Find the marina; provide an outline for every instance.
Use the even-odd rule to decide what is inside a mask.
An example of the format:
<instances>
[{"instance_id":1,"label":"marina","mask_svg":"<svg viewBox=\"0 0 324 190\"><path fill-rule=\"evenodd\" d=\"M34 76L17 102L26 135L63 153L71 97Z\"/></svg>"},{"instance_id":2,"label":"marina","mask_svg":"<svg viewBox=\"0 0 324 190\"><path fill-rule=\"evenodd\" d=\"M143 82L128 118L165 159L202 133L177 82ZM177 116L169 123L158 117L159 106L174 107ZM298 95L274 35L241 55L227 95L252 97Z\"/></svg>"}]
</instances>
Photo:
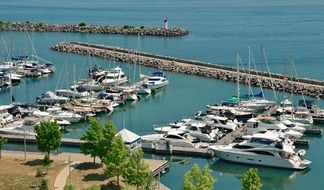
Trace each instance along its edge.
<instances>
[{"instance_id":1,"label":"marina","mask_svg":"<svg viewBox=\"0 0 324 190\"><path fill-rule=\"evenodd\" d=\"M313 1L280 2L274 1L263 2L249 1L187 1L184 7L182 2L168 1L112 2L97 1L92 3L59 0L55 2L32 0L28 2L14 0L10 2L2 2L3 22L17 23L15 29L1 30L0 36L8 42L13 55L25 55L20 48L25 33L20 31L27 30L39 55L54 63L56 71L49 75L37 78L23 78L20 83L9 88L5 87L0 91L0 105L11 105L13 96L17 107L19 102L31 105L33 111L32 116L12 117L0 109L1 127L6 134L11 132L12 128L25 122L37 124L42 115L54 116L63 129L64 145L58 149L62 152L79 152L80 138L88 129L87 117L94 116L102 123L110 120L121 130L126 128L142 137L151 135L159 137L160 146L150 143L151 148L146 149L145 157L161 160L168 160L169 169L161 176L161 182L171 189L183 189L183 176L196 162L202 168L206 163L212 171L212 175L217 178L215 189L241 189L240 177L251 167L258 167L264 190L278 189L282 190L297 189L308 189L310 181L320 189L324 184L320 179L323 166L323 139L321 135L323 128L323 69L322 65L324 45L320 43L323 39L321 23L323 3ZM298 156L312 163L303 163L309 167L301 171L282 169L276 167L223 161L207 145L225 145L227 150L235 149L241 159L242 151L237 151L233 144L246 145L252 135L243 133L249 117L257 118L256 122L250 122L250 126L256 126L258 131L264 131L264 120L284 124L270 127L282 130L278 135L302 137L288 142L289 146L296 146L292 153L298 161ZM110 26L118 26L122 28L125 23L137 29L142 25L148 30L152 28L160 29L166 16L169 17L169 27L185 28L188 33L177 37L149 34L138 37L138 33L116 32L112 34L89 28L71 28L83 22L89 27ZM95 84L100 77L88 78L89 70L96 66L104 71L110 71L117 67L121 68L129 82L114 89L106 89L107 80L99 85ZM154 92L145 85L137 89L137 101L129 101L136 98L128 93L140 81L141 73L153 78L153 74L161 70L168 81L168 85ZM185 130L192 138L190 142L196 145L200 145L200 149L178 147L164 139L170 130ZM41 97L48 92L70 99L68 103L60 105L37 104L37 97ZM21 127L4 148L4 150L24 151L23 141L24 131ZM33 27L40 23L49 26L57 24L60 29L67 27L67 32L35 30ZM93 103L98 97L115 99L113 103L103 107L104 101ZM266 59L259 53L260 44L265 46L270 74L265 63ZM34 140L27 140L27 151L37 151ZM249 60L248 47L252 47L257 68ZM1 50L1 62L10 61L3 46ZM205 124L196 118L197 111L208 120ZM75 87L90 85L85 92L78 92ZM122 101L116 91L123 91L128 100ZM241 56L242 64L237 66L237 53ZM264 105L275 102L275 106L269 107ZM237 97L242 108L237 109ZM48 47L55 47L59 51L52 51ZM241 121L242 127L236 126ZM259 99L260 90L263 96ZM303 110L297 107L308 107ZM250 109L261 109L261 112ZM26 114L28 109L22 109Z\"/></svg>"}]
</instances>

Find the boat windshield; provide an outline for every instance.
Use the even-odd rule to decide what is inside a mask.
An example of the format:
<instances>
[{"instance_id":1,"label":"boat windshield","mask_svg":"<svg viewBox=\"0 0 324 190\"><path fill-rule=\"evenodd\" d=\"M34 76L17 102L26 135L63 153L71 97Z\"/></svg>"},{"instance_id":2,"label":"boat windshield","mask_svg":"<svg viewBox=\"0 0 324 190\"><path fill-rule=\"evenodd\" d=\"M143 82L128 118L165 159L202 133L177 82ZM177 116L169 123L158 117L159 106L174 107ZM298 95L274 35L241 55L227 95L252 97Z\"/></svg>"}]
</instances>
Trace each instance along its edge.
<instances>
[{"instance_id":1,"label":"boat windshield","mask_svg":"<svg viewBox=\"0 0 324 190\"><path fill-rule=\"evenodd\" d=\"M252 143L264 144L269 145L273 143L274 143L274 141L269 139L259 138L252 137L250 141Z\"/></svg>"}]
</instances>

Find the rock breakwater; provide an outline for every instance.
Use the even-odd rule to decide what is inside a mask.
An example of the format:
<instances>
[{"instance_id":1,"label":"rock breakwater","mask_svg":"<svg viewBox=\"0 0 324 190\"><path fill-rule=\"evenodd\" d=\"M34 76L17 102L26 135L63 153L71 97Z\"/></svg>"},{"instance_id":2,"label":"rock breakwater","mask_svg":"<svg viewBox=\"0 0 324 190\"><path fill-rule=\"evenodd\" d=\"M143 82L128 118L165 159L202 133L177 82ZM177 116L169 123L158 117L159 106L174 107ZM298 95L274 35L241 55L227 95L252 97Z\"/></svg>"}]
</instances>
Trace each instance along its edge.
<instances>
[{"instance_id":1,"label":"rock breakwater","mask_svg":"<svg viewBox=\"0 0 324 190\"><path fill-rule=\"evenodd\" d=\"M252 70L250 72L250 76L248 70L239 69L238 73L236 68L235 68L195 61L181 59L157 55L114 47L76 42L62 42L51 47L52 50L77 54L94 56L106 59L115 60L127 63L138 64L163 70L211 78L220 79L220 80L236 82L238 76L240 83L248 84L249 78L250 78L250 85L255 86L259 86L280 91L291 92L297 94L301 94L309 96L324 98L324 81L302 78L292 78L274 73L259 72Z\"/></svg>"},{"instance_id":2,"label":"rock breakwater","mask_svg":"<svg viewBox=\"0 0 324 190\"><path fill-rule=\"evenodd\" d=\"M145 26L135 27L127 25L122 26L100 25L87 25L84 23L80 23L79 25L67 24L49 24L41 23L19 22L0 22L0 31L24 31L47 32L60 32L83 33L109 34L133 35L141 35L162 36L166 36L171 37L188 35L188 31L183 28L171 28L169 29L148 27L147 29Z\"/></svg>"}]
</instances>

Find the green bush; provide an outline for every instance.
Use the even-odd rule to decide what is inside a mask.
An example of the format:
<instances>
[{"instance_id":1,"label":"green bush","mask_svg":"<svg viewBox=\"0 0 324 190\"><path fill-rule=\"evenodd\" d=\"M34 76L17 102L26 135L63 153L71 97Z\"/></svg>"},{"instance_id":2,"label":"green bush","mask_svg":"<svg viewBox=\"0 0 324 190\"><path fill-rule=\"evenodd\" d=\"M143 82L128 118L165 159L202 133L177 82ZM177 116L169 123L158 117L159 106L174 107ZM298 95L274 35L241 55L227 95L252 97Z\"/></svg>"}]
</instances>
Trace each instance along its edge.
<instances>
[{"instance_id":1,"label":"green bush","mask_svg":"<svg viewBox=\"0 0 324 190\"><path fill-rule=\"evenodd\" d=\"M135 27L130 25L129 25L125 25L124 24L123 29L131 29Z\"/></svg>"},{"instance_id":2,"label":"green bush","mask_svg":"<svg viewBox=\"0 0 324 190\"><path fill-rule=\"evenodd\" d=\"M102 189L98 186L92 186L87 189L88 190L98 190Z\"/></svg>"},{"instance_id":3,"label":"green bush","mask_svg":"<svg viewBox=\"0 0 324 190\"><path fill-rule=\"evenodd\" d=\"M28 24L31 22L27 21L24 23Z\"/></svg>"},{"instance_id":4,"label":"green bush","mask_svg":"<svg viewBox=\"0 0 324 190\"><path fill-rule=\"evenodd\" d=\"M140 29L144 29L145 27L144 26L140 26Z\"/></svg>"},{"instance_id":5,"label":"green bush","mask_svg":"<svg viewBox=\"0 0 324 190\"><path fill-rule=\"evenodd\" d=\"M66 185L64 188L64 190L75 190L76 189L73 185L69 184L71 185Z\"/></svg>"},{"instance_id":6,"label":"green bush","mask_svg":"<svg viewBox=\"0 0 324 190\"><path fill-rule=\"evenodd\" d=\"M80 27L85 27L86 25L86 23L82 22L80 23L79 24Z\"/></svg>"}]
</instances>

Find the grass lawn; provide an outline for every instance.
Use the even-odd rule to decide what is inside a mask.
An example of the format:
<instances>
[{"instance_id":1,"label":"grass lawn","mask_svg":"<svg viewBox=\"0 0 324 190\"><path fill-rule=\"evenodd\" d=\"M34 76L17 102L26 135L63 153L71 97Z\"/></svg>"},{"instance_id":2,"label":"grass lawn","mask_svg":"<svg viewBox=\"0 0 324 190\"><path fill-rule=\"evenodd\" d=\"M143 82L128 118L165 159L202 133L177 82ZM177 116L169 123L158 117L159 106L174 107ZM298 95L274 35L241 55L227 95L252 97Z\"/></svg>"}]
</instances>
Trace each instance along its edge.
<instances>
[{"instance_id":1,"label":"grass lawn","mask_svg":"<svg viewBox=\"0 0 324 190\"><path fill-rule=\"evenodd\" d=\"M21 159L11 158L2 158L0 161L0 190L17 190L34 189L38 189L39 179L35 177L37 168L42 167L42 160L37 159L35 160L29 160L25 161ZM49 169L48 167L48 174L44 177L49 180L50 189L54 189L54 185L55 179L57 175L66 165L63 161L54 161ZM45 168L43 171L45 172Z\"/></svg>"}]
</instances>

